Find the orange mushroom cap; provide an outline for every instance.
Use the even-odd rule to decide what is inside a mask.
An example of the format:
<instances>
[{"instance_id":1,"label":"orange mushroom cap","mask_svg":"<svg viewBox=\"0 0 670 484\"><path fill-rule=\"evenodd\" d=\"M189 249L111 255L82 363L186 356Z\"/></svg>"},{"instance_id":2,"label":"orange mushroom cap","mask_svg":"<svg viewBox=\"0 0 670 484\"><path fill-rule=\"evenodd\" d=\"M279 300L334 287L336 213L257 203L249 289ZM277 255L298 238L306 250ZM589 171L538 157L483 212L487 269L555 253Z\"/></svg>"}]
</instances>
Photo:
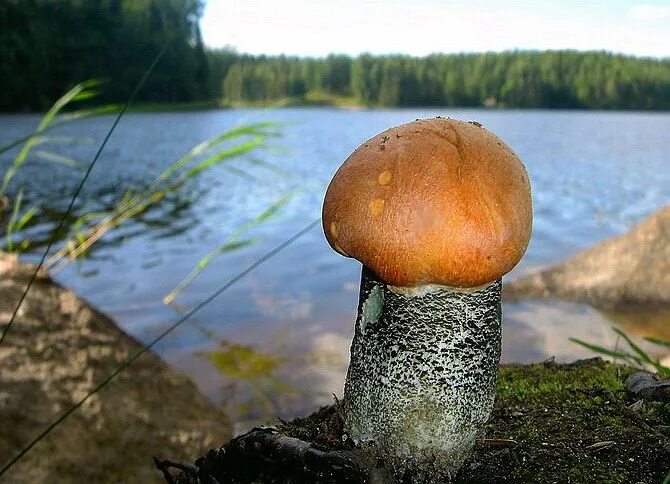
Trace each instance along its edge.
<instances>
[{"instance_id":1,"label":"orange mushroom cap","mask_svg":"<svg viewBox=\"0 0 670 484\"><path fill-rule=\"evenodd\" d=\"M478 124L442 118L411 122L388 130L370 139L354 151L337 171L327 190L323 207L323 226L327 240L336 251L359 260L388 285L403 287L435 284L454 287L476 287L495 281L514 267L525 252L531 234L532 214L529 178L522 161L499 138Z\"/></svg>"}]
</instances>

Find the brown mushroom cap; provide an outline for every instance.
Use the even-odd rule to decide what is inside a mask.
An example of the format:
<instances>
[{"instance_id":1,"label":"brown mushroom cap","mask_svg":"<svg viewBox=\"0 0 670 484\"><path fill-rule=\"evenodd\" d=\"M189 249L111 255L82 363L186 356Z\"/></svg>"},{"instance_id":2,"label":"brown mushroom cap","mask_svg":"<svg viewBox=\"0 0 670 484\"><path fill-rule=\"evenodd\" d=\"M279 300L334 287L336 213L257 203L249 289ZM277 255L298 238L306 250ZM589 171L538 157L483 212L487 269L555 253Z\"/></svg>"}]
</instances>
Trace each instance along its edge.
<instances>
[{"instance_id":1,"label":"brown mushroom cap","mask_svg":"<svg viewBox=\"0 0 670 484\"><path fill-rule=\"evenodd\" d=\"M390 285L404 287L434 284L456 287L476 287L495 281L514 267L525 252L531 232L532 214L529 178L521 161L499 138L476 123L437 118L411 122L388 130L370 139L354 151L337 171L328 188L323 207L323 227L328 242L338 252L355 258L376 273L379 278Z\"/></svg>"}]
</instances>

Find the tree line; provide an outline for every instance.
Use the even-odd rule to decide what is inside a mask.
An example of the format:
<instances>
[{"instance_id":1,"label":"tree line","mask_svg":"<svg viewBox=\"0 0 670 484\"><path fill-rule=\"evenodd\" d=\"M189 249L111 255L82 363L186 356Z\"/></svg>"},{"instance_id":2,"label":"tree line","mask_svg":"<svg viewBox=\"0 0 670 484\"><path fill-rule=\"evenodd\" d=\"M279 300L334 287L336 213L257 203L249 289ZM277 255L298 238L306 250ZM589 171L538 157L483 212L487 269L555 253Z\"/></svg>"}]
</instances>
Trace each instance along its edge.
<instances>
[{"instance_id":1,"label":"tree line","mask_svg":"<svg viewBox=\"0 0 670 484\"><path fill-rule=\"evenodd\" d=\"M129 97L139 78L166 44L167 49L138 96L138 101L159 102L179 102L218 100L228 103L262 103L292 98L298 103L309 101L311 93L322 99L345 97L352 102L370 106L493 106L535 108L670 109L670 59L639 58L600 52L554 51L516 51L475 54L435 54L420 58L402 55L360 56L331 55L324 58L304 58L285 56L251 56L224 49L206 50L198 28L204 0L1 0L0 5L0 111L44 110L69 88L85 79L99 78L108 80L96 102L123 102Z\"/></svg>"},{"instance_id":2,"label":"tree line","mask_svg":"<svg viewBox=\"0 0 670 484\"><path fill-rule=\"evenodd\" d=\"M331 55L324 59L238 55L226 50L208 52L211 68L222 80L218 94L227 101L269 101L287 97L300 97L311 91L352 97L362 104L373 106L494 106L530 108L643 109L670 110L670 59L639 58L602 52L554 51L513 51L498 53L466 54L435 54L420 58L401 55L375 56L364 54L354 58L341 55Z\"/></svg>"},{"instance_id":3,"label":"tree line","mask_svg":"<svg viewBox=\"0 0 670 484\"><path fill-rule=\"evenodd\" d=\"M123 102L128 98L142 75L166 44L167 49L139 94L139 100L154 102L181 102L212 97L206 52L200 35L198 22L203 8L202 0L0 0L0 111L22 111L45 110L66 91L83 80L97 78L106 81L96 102Z\"/></svg>"}]
</instances>

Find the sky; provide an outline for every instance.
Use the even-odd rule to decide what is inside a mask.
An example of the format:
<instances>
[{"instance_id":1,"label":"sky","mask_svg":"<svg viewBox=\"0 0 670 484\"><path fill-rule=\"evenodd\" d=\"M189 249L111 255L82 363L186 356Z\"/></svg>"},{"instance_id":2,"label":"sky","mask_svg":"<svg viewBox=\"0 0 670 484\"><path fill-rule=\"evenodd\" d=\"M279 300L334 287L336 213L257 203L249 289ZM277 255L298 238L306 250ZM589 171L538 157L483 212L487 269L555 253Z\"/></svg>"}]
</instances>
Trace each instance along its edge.
<instances>
[{"instance_id":1,"label":"sky","mask_svg":"<svg viewBox=\"0 0 670 484\"><path fill-rule=\"evenodd\" d=\"M233 47L239 52L255 54L282 54L321 57L335 52L354 56L364 52L375 54L399 53L420 56L432 53L477 52L517 49L558 49L603 50L640 56L670 57L670 0L440 0L207 0L201 24L205 44L210 47Z\"/></svg>"}]
</instances>

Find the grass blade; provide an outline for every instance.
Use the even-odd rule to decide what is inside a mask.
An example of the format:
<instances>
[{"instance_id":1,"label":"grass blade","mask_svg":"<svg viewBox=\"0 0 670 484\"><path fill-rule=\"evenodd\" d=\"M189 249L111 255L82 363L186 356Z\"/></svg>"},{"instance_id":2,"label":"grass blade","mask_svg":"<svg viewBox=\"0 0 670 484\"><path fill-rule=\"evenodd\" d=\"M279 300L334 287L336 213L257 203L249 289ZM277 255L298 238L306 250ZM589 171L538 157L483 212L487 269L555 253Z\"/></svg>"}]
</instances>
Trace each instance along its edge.
<instances>
[{"instance_id":1,"label":"grass blade","mask_svg":"<svg viewBox=\"0 0 670 484\"><path fill-rule=\"evenodd\" d=\"M93 97L97 91L91 89L100 85L100 80L89 80L76 85L69 91L59 98L42 118L38 126L33 135L28 137L10 167L5 173L0 188L0 198L4 195L12 179L22 165L26 162L28 155L35 145L39 143L39 135L47 129L53 122L58 113L66 106L70 103L81 99Z\"/></svg>"},{"instance_id":2,"label":"grass blade","mask_svg":"<svg viewBox=\"0 0 670 484\"><path fill-rule=\"evenodd\" d=\"M170 304L198 275L217 257L225 253L241 249L261 240L255 237L254 239L248 239L232 242L225 243L210 252L200 260L194 269L181 281L178 284L163 300L164 304Z\"/></svg>"},{"instance_id":3,"label":"grass blade","mask_svg":"<svg viewBox=\"0 0 670 484\"><path fill-rule=\"evenodd\" d=\"M613 358L620 358L626 360L633 361L637 364L641 366L642 362L639 358L631 354L619 351L613 351L598 345L591 344L576 338L569 338L569 340L586 348L594 352L602 354L609 356Z\"/></svg>"},{"instance_id":4,"label":"grass blade","mask_svg":"<svg viewBox=\"0 0 670 484\"><path fill-rule=\"evenodd\" d=\"M19 215L23 200L23 190L20 190L15 200L12 212L7 225L6 234L6 250L9 252L21 251L28 247L29 243L27 241L23 241L19 246L18 250L15 250L14 237L14 233L21 231L34 216L37 211L36 207L32 207L21 216Z\"/></svg>"},{"instance_id":5,"label":"grass blade","mask_svg":"<svg viewBox=\"0 0 670 484\"><path fill-rule=\"evenodd\" d=\"M72 158L66 156L60 155L56 153L40 150L35 152L35 156L42 159L60 164L74 168L80 166L78 162Z\"/></svg>"},{"instance_id":6,"label":"grass blade","mask_svg":"<svg viewBox=\"0 0 670 484\"><path fill-rule=\"evenodd\" d=\"M287 177L289 175L288 172L277 166L271 163L261 159L254 157L248 157L245 161L250 164L264 168L277 174L283 177Z\"/></svg>"},{"instance_id":7,"label":"grass blade","mask_svg":"<svg viewBox=\"0 0 670 484\"><path fill-rule=\"evenodd\" d=\"M18 216L22 202L23 196L23 190L21 189L18 194L14 202L14 204L7 227L6 240L6 246L8 252L13 252L13 234L14 230L15 222Z\"/></svg>"},{"instance_id":8,"label":"grass blade","mask_svg":"<svg viewBox=\"0 0 670 484\"><path fill-rule=\"evenodd\" d=\"M277 215L279 211L297 193L297 189L285 195L277 201L272 204L256 217L237 228L228 238L223 244L208 253L196 266L163 300L164 304L170 304L216 257L225 253L245 247L260 240L258 238L239 240L240 236L252 228L268 221Z\"/></svg>"},{"instance_id":9,"label":"grass blade","mask_svg":"<svg viewBox=\"0 0 670 484\"><path fill-rule=\"evenodd\" d=\"M247 153L264 145L264 138L260 137L257 137L252 140L233 147L219 152L200 162L185 172L181 179L185 180L194 177L203 171L222 162Z\"/></svg>"},{"instance_id":10,"label":"grass blade","mask_svg":"<svg viewBox=\"0 0 670 484\"><path fill-rule=\"evenodd\" d=\"M0 155L28 141L33 138L52 130L61 125L76 120L107 114L117 114L121 107L117 105L111 105L101 106L90 109L76 111L66 114L62 114L49 125L39 132L36 131L21 138L15 140L1 147L0 148Z\"/></svg>"},{"instance_id":11,"label":"grass blade","mask_svg":"<svg viewBox=\"0 0 670 484\"><path fill-rule=\"evenodd\" d=\"M259 182L258 178L257 178L250 174L240 169L233 166L225 166L222 168L226 171L251 182Z\"/></svg>"},{"instance_id":12,"label":"grass blade","mask_svg":"<svg viewBox=\"0 0 670 484\"><path fill-rule=\"evenodd\" d=\"M59 98L52 106L43 117L38 125L37 132L41 132L53 122L57 114L67 105L80 99L86 99L92 97L87 95L93 93L89 88L100 85L100 81L96 80L88 80L80 83L76 85L69 91Z\"/></svg>"},{"instance_id":13,"label":"grass blade","mask_svg":"<svg viewBox=\"0 0 670 484\"><path fill-rule=\"evenodd\" d=\"M140 79L132 92L130 97L118 114L90 164L71 198L70 202L65 212L60 219L57 227L50 239L31 278L30 279L15 308L9 321L0 336L0 345L1 345L10 329L27 295L44 263L49 252L65 222L72 211L75 202L82 189L107 143L123 115L168 47L169 42L167 42ZM4 192L3 188L0 192Z\"/></svg>"},{"instance_id":14,"label":"grass blade","mask_svg":"<svg viewBox=\"0 0 670 484\"><path fill-rule=\"evenodd\" d=\"M235 127L200 144L193 148L185 155L159 175L155 181L159 183L171 178L175 174L198 156L210 149L226 141L245 136L256 136L271 137L279 135L276 130L270 130L270 128L276 128L280 125L274 122L266 121Z\"/></svg>"},{"instance_id":15,"label":"grass blade","mask_svg":"<svg viewBox=\"0 0 670 484\"><path fill-rule=\"evenodd\" d=\"M18 231L22 230L27 223L31 220L37 211L36 207L32 207L19 218L14 225L14 231Z\"/></svg>"},{"instance_id":16,"label":"grass blade","mask_svg":"<svg viewBox=\"0 0 670 484\"><path fill-rule=\"evenodd\" d=\"M265 147L266 136L275 135L277 131L268 131L268 127L274 127L278 124L271 122L263 122L247 126L238 126L205 141L201 143L177 160L152 181L148 188L138 192L127 191L122 199L106 217L88 230L83 240L68 239L62 248L47 261L45 265L50 272L55 273L87 251L97 241L107 233L120 225L130 218L139 215L158 203L169 193L175 191L191 178L196 176L205 170L248 153L257 148ZM231 140L240 136L253 136L252 140L240 143L219 151L190 167L191 163L201 155L225 141Z\"/></svg>"},{"instance_id":17,"label":"grass blade","mask_svg":"<svg viewBox=\"0 0 670 484\"><path fill-rule=\"evenodd\" d=\"M648 354L644 351L638 346L621 330L617 328L612 328L617 334L623 338L630 347L638 356L642 361L649 364L653 364L655 363Z\"/></svg>"},{"instance_id":18,"label":"grass blade","mask_svg":"<svg viewBox=\"0 0 670 484\"><path fill-rule=\"evenodd\" d=\"M670 341L668 341L652 337L645 337L644 340L654 344L668 348L670 348Z\"/></svg>"},{"instance_id":19,"label":"grass blade","mask_svg":"<svg viewBox=\"0 0 670 484\"><path fill-rule=\"evenodd\" d=\"M300 190L293 190L282 197L277 201L268 207L255 218L243 224L235 230L229 239L234 239L251 229L269 220L278 214L279 210L293 198Z\"/></svg>"}]
</instances>

